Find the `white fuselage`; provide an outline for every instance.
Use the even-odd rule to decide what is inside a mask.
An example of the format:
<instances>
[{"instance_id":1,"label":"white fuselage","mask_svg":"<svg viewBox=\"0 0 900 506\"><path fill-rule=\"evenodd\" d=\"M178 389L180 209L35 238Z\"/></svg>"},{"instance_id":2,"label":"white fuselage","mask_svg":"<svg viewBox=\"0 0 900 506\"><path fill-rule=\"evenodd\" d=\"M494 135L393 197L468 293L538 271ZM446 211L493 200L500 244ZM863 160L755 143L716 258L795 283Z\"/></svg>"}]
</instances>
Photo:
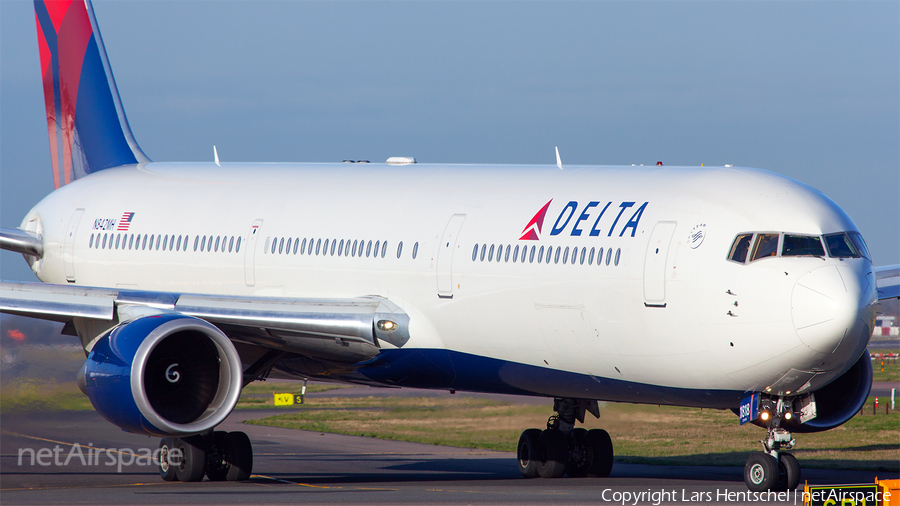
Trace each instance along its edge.
<instances>
[{"instance_id":1,"label":"white fuselage","mask_svg":"<svg viewBox=\"0 0 900 506\"><path fill-rule=\"evenodd\" d=\"M400 306L410 317L410 340L402 349L441 349L500 361L637 384L693 390L799 392L817 389L847 370L867 344L858 325L872 325L875 295L871 264L866 258L773 257L742 264L726 260L737 233L780 232L814 235L857 230L845 213L823 194L789 178L753 169L680 167L597 167L347 164L150 164L102 170L57 190L34 208L21 227L43 235L44 259L33 268L44 282L187 293L291 297L350 297L379 294ZM525 227L550 200L542 226ZM557 395L556 387L547 384L545 395Z\"/></svg>"}]
</instances>

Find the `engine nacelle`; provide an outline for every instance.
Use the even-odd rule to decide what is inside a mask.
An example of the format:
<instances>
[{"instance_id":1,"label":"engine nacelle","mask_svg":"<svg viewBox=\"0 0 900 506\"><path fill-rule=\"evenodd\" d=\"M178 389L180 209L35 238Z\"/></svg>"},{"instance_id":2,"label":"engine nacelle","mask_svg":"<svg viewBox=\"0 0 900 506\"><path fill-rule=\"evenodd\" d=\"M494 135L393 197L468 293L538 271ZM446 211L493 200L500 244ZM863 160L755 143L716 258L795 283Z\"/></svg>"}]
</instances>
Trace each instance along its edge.
<instances>
[{"instance_id":1,"label":"engine nacelle","mask_svg":"<svg viewBox=\"0 0 900 506\"><path fill-rule=\"evenodd\" d=\"M785 421L781 424L791 432L804 433L818 432L831 429L845 423L857 414L867 399L872 384L873 372L870 355L867 350L848 371L827 385L814 392L814 396L816 408L816 417L804 423L789 422ZM795 409L799 411L798 404L802 403L802 399L795 399Z\"/></svg>"},{"instance_id":2,"label":"engine nacelle","mask_svg":"<svg viewBox=\"0 0 900 506\"><path fill-rule=\"evenodd\" d=\"M242 388L242 367L240 359L230 340L217 328L204 320L174 313L141 317L118 326L96 341L82 371L85 391L97 411L110 422L129 432L158 436L185 436L210 430L223 421L235 407Z\"/></svg>"}]
</instances>

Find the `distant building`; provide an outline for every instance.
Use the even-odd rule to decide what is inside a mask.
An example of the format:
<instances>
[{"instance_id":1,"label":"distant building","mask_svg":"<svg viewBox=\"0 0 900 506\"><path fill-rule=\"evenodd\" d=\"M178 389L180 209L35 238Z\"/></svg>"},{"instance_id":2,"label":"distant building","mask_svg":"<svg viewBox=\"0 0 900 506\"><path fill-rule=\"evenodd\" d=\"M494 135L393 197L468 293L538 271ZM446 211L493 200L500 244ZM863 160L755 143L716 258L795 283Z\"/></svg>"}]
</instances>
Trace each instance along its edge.
<instances>
[{"instance_id":1,"label":"distant building","mask_svg":"<svg viewBox=\"0 0 900 506\"><path fill-rule=\"evenodd\" d=\"M872 335L875 336L900 336L900 327L895 326L896 316L880 315L877 316L875 326Z\"/></svg>"}]
</instances>

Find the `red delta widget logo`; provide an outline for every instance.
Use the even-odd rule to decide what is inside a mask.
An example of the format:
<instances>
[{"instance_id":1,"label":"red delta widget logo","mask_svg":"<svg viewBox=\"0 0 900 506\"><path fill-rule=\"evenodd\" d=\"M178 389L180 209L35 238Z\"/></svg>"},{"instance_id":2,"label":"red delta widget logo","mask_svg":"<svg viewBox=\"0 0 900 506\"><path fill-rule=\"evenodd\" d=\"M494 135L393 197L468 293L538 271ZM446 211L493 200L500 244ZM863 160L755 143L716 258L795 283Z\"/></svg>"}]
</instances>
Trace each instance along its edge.
<instances>
[{"instance_id":1,"label":"red delta widget logo","mask_svg":"<svg viewBox=\"0 0 900 506\"><path fill-rule=\"evenodd\" d=\"M560 212L550 232L550 237L559 235L568 229L570 236L582 236L586 230L588 236L595 237L606 231L606 237L612 237L624 213L635 206L635 202L621 202L618 206L618 213L612 218L614 211L606 214L614 202L608 201L602 209L599 208L601 201L591 201L581 207L578 201L569 201ZM519 240L540 240L545 217L553 200L552 198L538 211L525 227ZM618 237L623 237L630 228L630 237L634 237L640 220L649 202L645 202L632 212L631 216L619 230ZM594 222L587 230L588 223ZM577 219L572 219L577 215Z\"/></svg>"}]
</instances>

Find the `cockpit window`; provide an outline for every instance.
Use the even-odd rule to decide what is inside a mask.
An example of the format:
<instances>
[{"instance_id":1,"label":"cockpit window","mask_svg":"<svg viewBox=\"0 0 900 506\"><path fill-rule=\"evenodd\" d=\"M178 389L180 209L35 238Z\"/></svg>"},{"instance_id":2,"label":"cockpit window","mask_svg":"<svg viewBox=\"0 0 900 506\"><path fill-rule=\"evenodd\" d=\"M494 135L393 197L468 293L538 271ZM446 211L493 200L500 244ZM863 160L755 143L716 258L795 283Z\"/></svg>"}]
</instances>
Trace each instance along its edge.
<instances>
[{"instance_id":1,"label":"cockpit window","mask_svg":"<svg viewBox=\"0 0 900 506\"><path fill-rule=\"evenodd\" d=\"M782 247L782 256L813 256L824 257L825 253L820 240L818 236L805 236L785 234Z\"/></svg>"},{"instance_id":2,"label":"cockpit window","mask_svg":"<svg viewBox=\"0 0 900 506\"><path fill-rule=\"evenodd\" d=\"M753 234L742 234L737 236L732 246L728 259L736 262L743 263L746 261L747 256L750 246Z\"/></svg>"},{"instance_id":3,"label":"cockpit window","mask_svg":"<svg viewBox=\"0 0 900 506\"><path fill-rule=\"evenodd\" d=\"M841 233L825 235L824 238L828 251L829 257L842 258L854 258L860 256L856 248L853 243L847 235L847 234Z\"/></svg>"},{"instance_id":4,"label":"cockpit window","mask_svg":"<svg viewBox=\"0 0 900 506\"><path fill-rule=\"evenodd\" d=\"M848 232L849 237L859 253L867 259L871 259L871 258L866 245L861 235L857 232Z\"/></svg>"},{"instance_id":5,"label":"cockpit window","mask_svg":"<svg viewBox=\"0 0 900 506\"><path fill-rule=\"evenodd\" d=\"M757 260L763 258L777 255L779 234L759 234L757 237L751 260Z\"/></svg>"}]
</instances>

